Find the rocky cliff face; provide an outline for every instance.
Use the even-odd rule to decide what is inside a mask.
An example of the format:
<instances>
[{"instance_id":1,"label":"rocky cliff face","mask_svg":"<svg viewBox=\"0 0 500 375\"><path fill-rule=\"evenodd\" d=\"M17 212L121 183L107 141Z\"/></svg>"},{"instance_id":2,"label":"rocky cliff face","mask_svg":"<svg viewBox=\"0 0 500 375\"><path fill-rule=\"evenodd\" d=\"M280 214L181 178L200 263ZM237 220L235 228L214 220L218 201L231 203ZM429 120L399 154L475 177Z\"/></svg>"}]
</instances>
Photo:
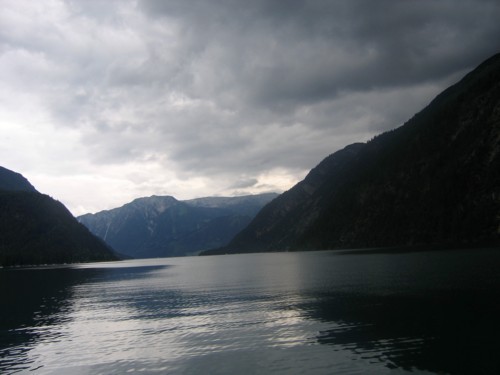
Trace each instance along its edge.
<instances>
[{"instance_id":1,"label":"rocky cliff face","mask_svg":"<svg viewBox=\"0 0 500 375\"><path fill-rule=\"evenodd\" d=\"M108 260L116 260L117 256L113 253L112 249L99 239L91 234L84 226L79 223L63 205L46 195L38 193L32 185L24 177L19 174L0 167L0 266L69 263Z\"/></svg>"},{"instance_id":2,"label":"rocky cliff face","mask_svg":"<svg viewBox=\"0 0 500 375\"><path fill-rule=\"evenodd\" d=\"M233 236L246 226L260 209L278 194L262 194L262 195L239 197L210 197L184 201L179 201L169 196L155 196L136 199L130 203L118 208L93 214L82 215L77 219L92 232L104 240L120 253L129 256L139 258L193 255L203 250L227 244Z\"/></svg>"},{"instance_id":3,"label":"rocky cliff face","mask_svg":"<svg viewBox=\"0 0 500 375\"><path fill-rule=\"evenodd\" d=\"M500 55L495 55L434 99L427 107L398 129L383 134L365 144L354 144L327 157L301 182L266 206L246 228L226 247L210 252L214 253L344 248L425 245L466 246L500 244Z\"/></svg>"}]
</instances>

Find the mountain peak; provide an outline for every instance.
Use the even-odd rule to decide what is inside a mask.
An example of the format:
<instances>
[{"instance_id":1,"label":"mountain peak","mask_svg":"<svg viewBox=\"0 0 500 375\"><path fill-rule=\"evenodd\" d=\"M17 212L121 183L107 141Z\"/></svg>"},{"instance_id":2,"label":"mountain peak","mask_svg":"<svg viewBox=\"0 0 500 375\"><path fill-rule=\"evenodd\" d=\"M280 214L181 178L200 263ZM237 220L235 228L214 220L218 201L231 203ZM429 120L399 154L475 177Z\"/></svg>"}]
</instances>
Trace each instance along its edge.
<instances>
[{"instance_id":1,"label":"mountain peak","mask_svg":"<svg viewBox=\"0 0 500 375\"><path fill-rule=\"evenodd\" d=\"M129 205L134 208L154 210L159 214L163 212L170 207L176 204L180 204L178 200L171 196L161 196L153 195L149 197L143 197L135 199L127 205Z\"/></svg>"},{"instance_id":2,"label":"mountain peak","mask_svg":"<svg viewBox=\"0 0 500 375\"><path fill-rule=\"evenodd\" d=\"M108 211L102 211L95 214L82 215L78 219L94 233L106 241L119 252L132 257L158 257L191 255L210 248L226 244L236 233L243 229L263 206L276 196L276 194L264 194L255 196L233 197L212 197L183 201L179 201L170 196L155 196L139 198L121 207Z\"/></svg>"},{"instance_id":3,"label":"mountain peak","mask_svg":"<svg viewBox=\"0 0 500 375\"><path fill-rule=\"evenodd\" d=\"M0 190L14 191L37 192L37 191L26 178L19 173L10 170L6 168L0 166Z\"/></svg>"}]
</instances>

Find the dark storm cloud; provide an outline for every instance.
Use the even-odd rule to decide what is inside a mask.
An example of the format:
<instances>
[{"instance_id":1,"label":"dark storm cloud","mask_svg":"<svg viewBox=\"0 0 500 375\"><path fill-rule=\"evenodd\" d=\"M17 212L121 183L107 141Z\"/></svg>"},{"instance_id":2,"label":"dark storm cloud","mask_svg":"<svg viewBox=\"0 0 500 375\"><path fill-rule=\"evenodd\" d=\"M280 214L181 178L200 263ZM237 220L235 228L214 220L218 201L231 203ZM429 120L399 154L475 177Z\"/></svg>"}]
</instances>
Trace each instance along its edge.
<instances>
[{"instance_id":1,"label":"dark storm cloud","mask_svg":"<svg viewBox=\"0 0 500 375\"><path fill-rule=\"evenodd\" d=\"M224 44L224 65L214 65L213 69L220 69L222 75L229 76L240 85L240 89L260 105L271 105L282 102L301 103L305 101L314 102L335 96L339 91L410 85L414 83L442 78L468 68L497 51L500 34L497 19L500 6L496 1L359 1L342 2L322 1L254 1L250 2L218 1L207 2L163 1L149 0L141 3L150 16L181 19L187 35L198 42L191 45L204 51L217 44Z\"/></svg>"},{"instance_id":2,"label":"dark storm cloud","mask_svg":"<svg viewBox=\"0 0 500 375\"><path fill-rule=\"evenodd\" d=\"M228 187L231 189L242 189L251 187L255 186L258 182L258 180L253 178L251 179L237 181L230 186Z\"/></svg>"},{"instance_id":3,"label":"dark storm cloud","mask_svg":"<svg viewBox=\"0 0 500 375\"><path fill-rule=\"evenodd\" d=\"M191 120L176 133L172 156L192 172L240 169L244 166L254 172L268 168L273 164L289 168L312 166L320 157L297 157L297 149L314 147L318 155L328 153L341 146L343 137L350 142L357 133L361 140L367 139L367 133L389 129L399 125L429 100L428 93L444 87L497 50L500 33L497 17L500 13L500 5L494 1L357 1L343 2L321 1L163 1L147 0L139 3L140 8L154 21L178 26L183 62L176 84L190 97L209 100L216 106L215 113L200 112L199 117L190 111ZM218 117L217 111L235 111L231 119ZM302 125L302 132L294 132L292 128L297 124ZM348 108L340 107L339 103L348 104ZM389 102L380 102L382 96Z\"/></svg>"}]
</instances>

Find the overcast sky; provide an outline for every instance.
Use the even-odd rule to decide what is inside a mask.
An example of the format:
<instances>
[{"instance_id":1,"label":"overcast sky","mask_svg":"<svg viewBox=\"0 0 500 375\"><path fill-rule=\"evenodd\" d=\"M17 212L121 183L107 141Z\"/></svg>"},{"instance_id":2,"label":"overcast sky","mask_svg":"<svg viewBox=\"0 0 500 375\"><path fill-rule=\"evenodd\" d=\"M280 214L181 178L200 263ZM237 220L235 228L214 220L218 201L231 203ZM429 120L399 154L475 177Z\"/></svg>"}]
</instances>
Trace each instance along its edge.
<instances>
[{"instance_id":1,"label":"overcast sky","mask_svg":"<svg viewBox=\"0 0 500 375\"><path fill-rule=\"evenodd\" d=\"M289 189L325 157L352 142L365 141L384 131L399 126L424 107L433 97L494 53L500 52L500 2L496 0L395 0L391 1L209 0L53 0L0 0L0 165L25 175L38 190L63 202L76 215L117 207L140 196L169 195L182 199L214 195L236 195Z\"/></svg>"}]
</instances>

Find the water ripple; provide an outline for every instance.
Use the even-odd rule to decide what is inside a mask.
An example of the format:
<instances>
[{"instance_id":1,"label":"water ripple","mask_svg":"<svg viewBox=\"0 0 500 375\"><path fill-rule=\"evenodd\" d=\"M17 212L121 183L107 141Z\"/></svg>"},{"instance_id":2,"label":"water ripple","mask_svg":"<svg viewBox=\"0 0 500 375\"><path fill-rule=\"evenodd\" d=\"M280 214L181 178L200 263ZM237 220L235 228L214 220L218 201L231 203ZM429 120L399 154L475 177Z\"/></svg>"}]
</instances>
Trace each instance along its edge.
<instances>
[{"instance_id":1,"label":"water ripple","mask_svg":"<svg viewBox=\"0 0 500 375\"><path fill-rule=\"evenodd\" d=\"M500 278L490 266L481 278L485 283L466 284L454 270L458 267L466 274L473 273L468 264L478 267L478 260L464 259L462 254L446 259L452 265L450 273L443 272L443 253L422 258L423 254L391 255L333 255L321 254L267 254L233 257L154 260L120 263L96 266L90 265L68 270L44 270L46 283L24 303L16 294L5 294L10 306L16 306L18 314L3 315L0 328L0 372L4 374L25 373L48 374L123 374L127 373L162 374L231 373L316 374L351 374L444 373L457 374L474 373L495 374L500 369L496 339L500 332L498 299L500 292ZM443 283L432 265L437 263L441 268ZM483 359L472 365L467 355ZM435 286L421 280L430 274ZM33 271L32 275L40 283L40 275ZM490 265L494 260L482 254Z\"/></svg>"}]
</instances>

